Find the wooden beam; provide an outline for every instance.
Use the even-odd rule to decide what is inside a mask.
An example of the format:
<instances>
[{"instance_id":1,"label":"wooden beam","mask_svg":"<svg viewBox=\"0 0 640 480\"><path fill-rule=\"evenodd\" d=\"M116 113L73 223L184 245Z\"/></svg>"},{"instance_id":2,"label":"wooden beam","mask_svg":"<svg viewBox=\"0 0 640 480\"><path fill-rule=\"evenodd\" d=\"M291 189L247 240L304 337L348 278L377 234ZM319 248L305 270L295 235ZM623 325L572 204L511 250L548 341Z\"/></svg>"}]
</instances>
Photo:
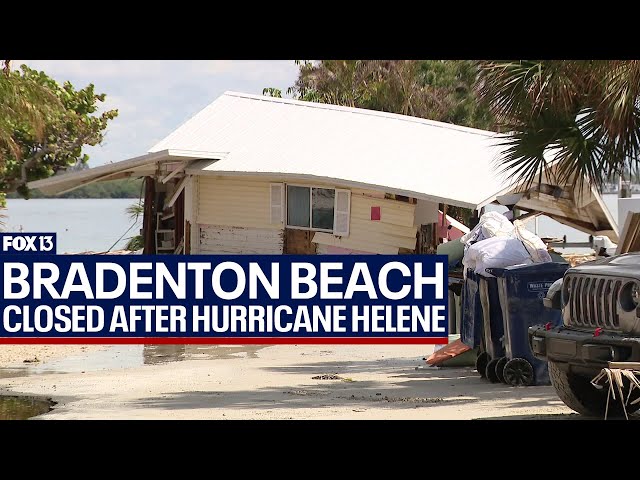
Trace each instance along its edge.
<instances>
[{"instance_id":1,"label":"wooden beam","mask_svg":"<svg viewBox=\"0 0 640 480\"><path fill-rule=\"evenodd\" d=\"M628 212L621 234L621 237L616 250L616 255L629 252L636 251L640 248L640 213Z\"/></svg>"},{"instance_id":2,"label":"wooden beam","mask_svg":"<svg viewBox=\"0 0 640 480\"><path fill-rule=\"evenodd\" d=\"M154 212L155 194L155 181L153 177L147 176L144 181L145 185L143 227L143 235L144 245L143 254L155 254L156 247L155 242L155 226L156 220Z\"/></svg>"},{"instance_id":3,"label":"wooden beam","mask_svg":"<svg viewBox=\"0 0 640 480\"><path fill-rule=\"evenodd\" d=\"M161 180L162 183L165 184L179 173L183 172L186 167L190 162L184 162L178 167L172 171Z\"/></svg>"},{"instance_id":4,"label":"wooden beam","mask_svg":"<svg viewBox=\"0 0 640 480\"><path fill-rule=\"evenodd\" d=\"M589 234L593 234L596 230L592 224L578 220L572 219L557 215L545 214L555 220L559 222L572 227L585 233Z\"/></svg>"},{"instance_id":5,"label":"wooden beam","mask_svg":"<svg viewBox=\"0 0 640 480\"><path fill-rule=\"evenodd\" d=\"M176 187L175 191L172 196L168 203L165 206L165 208L169 208L173 207L174 204L184 189L186 185L186 183L187 177L184 177L178 184Z\"/></svg>"},{"instance_id":6,"label":"wooden beam","mask_svg":"<svg viewBox=\"0 0 640 480\"><path fill-rule=\"evenodd\" d=\"M542 215L542 213L534 210L535 211L530 211L527 213L516 218L518 220L522 220L520 221L526 222L531 219L536 217Z\"/></svg>"}]
</instances>

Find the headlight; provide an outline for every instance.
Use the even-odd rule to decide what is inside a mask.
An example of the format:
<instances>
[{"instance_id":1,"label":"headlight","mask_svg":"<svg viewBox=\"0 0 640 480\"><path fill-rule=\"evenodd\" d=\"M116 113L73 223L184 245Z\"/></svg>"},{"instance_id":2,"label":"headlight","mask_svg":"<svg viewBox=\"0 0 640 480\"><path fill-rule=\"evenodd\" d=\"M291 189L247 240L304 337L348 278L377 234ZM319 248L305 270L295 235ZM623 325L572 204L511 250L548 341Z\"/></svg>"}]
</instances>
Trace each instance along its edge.
<instances>
[{"instance_id":1,"label":"headlight","mask_svg":"<svg viewBox=\"0 0 640 480\"><path fill-rule=\"evenodd\" d=\"M631 312L637 308L640 304L640 284L637 282L629 282L624 285L620 291L619 298L619 303L623 310L627 312Z\"/></svg>"}]
</instances>

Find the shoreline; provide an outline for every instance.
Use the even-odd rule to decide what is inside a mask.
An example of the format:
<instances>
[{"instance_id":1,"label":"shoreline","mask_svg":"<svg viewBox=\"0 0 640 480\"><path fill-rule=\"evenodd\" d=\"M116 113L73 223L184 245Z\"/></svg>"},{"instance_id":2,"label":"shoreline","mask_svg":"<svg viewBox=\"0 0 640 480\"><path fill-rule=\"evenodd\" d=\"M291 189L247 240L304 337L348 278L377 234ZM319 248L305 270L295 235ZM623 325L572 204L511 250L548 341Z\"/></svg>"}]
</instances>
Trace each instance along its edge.
<instances>
[{"instance_id":1,"label":"shoreline","mask_svg":"<svg viewBox=\"0 0 640 480\"><path fill-rule=\"evenodd\" d=\"M68 345L46 344L16 344L14 345L4 345L0 346L0 368L21 367L26 367L30 365L40 365L50 361L71 356L85 353L90 351L103 349L109 347L106 345Z\"/></svg>"}]
</instances>

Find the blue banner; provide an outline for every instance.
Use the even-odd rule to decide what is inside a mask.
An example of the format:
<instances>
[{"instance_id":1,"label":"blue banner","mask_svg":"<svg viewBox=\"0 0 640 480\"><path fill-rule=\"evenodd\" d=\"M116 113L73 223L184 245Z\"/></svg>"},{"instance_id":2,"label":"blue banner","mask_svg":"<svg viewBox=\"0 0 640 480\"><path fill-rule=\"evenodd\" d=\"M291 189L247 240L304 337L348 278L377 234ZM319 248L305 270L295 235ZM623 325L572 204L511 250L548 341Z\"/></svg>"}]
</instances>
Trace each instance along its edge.
<instances>
[{"instance_id":1,"label":"blue banner","mask_svg":"<svg viewBox=\"0 0 640 480\"><path fill-rule=\"evenodd\" d=\"M2 255L0 286L2 293L0 336L3 343L18 343L25 339L41 339L43 344L62 339L92 339L93 343L122 343L122 339L129 339L130 343L151 343L156 340L166 343L224 343L228 340L270 343L447 343L448 333L447 257L434 255L232 255L226 256L186 255L137 255L111 256L89 255L40 255L34 256Z\"/></svg>"}]
</instances>

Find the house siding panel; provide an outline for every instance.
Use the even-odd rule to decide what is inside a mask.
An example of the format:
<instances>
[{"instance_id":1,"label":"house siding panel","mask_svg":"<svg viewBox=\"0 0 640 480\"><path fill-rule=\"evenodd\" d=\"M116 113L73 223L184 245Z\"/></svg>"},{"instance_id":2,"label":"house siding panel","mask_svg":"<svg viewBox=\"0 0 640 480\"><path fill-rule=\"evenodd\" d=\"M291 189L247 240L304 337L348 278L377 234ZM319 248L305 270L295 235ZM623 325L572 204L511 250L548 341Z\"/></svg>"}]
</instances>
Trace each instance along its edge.
<instances>
[{"instance_id":1,"label":"house siding panel","mask_svg":"<svg viewBox=\"0 0 640 480\"><path fill-rule=\"evenodd\" d=\"M270 198L270 183L286 183L276 177L225 176L221 177L200 176L198 180L197 197L197 221L199 225L199 253L283 253L283 223L271 223ZM329 253L347 251L388 254L397 254L400 249L413 250L416 243L415 204L383 198L385 193L364 189L351 189L350 227L348 236L338 237L329 233L314 233L312 240L318 246L317 253ZM371 209L374 205L380 207L381 217L379 221L371 221ZM314 183L309 186L341 187L324 183ZM265 231L271 231L273 236L265 236ZM306 186L307 182L290 182ZM269 248L269 242L273 242L274 246Z\"/></svg>"},{"instance_id":2,"label":"house siding panel","mask_svg":"<svg viewBox=\"0 0 640 480\"><path fill-rule=\"evenodd\" d=\"M281 254L283 251L283 231L281 230L248 228L213 225L206 225L200 224L200 254Z\"/></svg>"},{"instance_id":3,"label":"house siding panel","mask_svg":"<svg viewBox=\"0 0 640 480\"><path fill-rule=\"evenodd\" d=\"M351 251L384 254L397 254L400 248L414 250L416 243L416 229L414 225L415 205L399 201L381 198L378 193L375 197L366 191L352 190L351 201L350 234L346 237L337 237L333 235L319 232L315 234L313 241L319 245L318 253L327 254L340 250L326 247L337 247ZM375 206L380 207L381 219L377 221L371 221L371 208Z\"/></svg>"},{"instance_id":4,"label":"house siding panel","mask_svg":"<svg viewBox=\"0 0 640 480\"><path fill-rule=\"evenodd\" d=\"M201 176L199 180L199 195L197 208L198 212L198 223L211 225L280 230L284 227L281 223L272 224L270 212L270 182L260 179L248 177L209 177Z\"/></svg>"}]
</instances>

